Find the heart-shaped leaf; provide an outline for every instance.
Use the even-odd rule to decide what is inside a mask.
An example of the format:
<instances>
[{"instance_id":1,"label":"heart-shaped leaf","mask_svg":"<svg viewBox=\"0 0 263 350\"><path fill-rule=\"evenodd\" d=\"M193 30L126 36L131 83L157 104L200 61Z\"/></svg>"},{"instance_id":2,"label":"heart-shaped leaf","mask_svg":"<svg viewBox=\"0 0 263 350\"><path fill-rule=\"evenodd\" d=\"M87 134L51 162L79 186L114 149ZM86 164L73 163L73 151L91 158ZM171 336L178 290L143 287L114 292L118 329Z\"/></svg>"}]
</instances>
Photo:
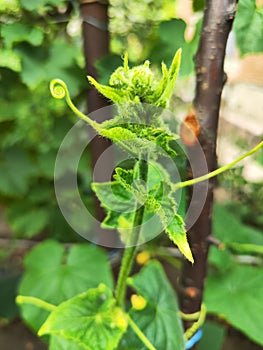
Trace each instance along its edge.
<instances>
[{"instance_id":1,"label":"heart-shaped leaf","mask_svg":"<svg viewBox=\"0 0 263 350\"><path fill-rule=\"evenodd\" d=\"M39 335L50 334L58 335L60 338L68 340L74 344L73 349L98 350L111 350L115 349L126 330L128 325L127 315L117 306L115 300L112 295L112 291L104 284L100 284L98 288L90 289L86 292L76 296L60 304L50 315L39 331ZM57 338L56 342L60 341Z\"/></svg>"},{"instance_id":2,"label":"heart-shaped leaf","mask_svg":"<svg viewBox=\"0 0 263 350\"><path fill-rule=\"evenodd\" d=\"M87 244L83 244L75 245L68 249L57 242L50 240L40 244L31 251L25 259L25 271L19 289L19 294L29 296L33 296L55 305L56 305L92 287L97 287L102 281L112 289L113 281L109 264L105 253L98 248ZM48 313L32 305L24 304L21 307L23 317L30 326L37 331L48 315Z\"/></svg>"},{"instance_id":3,"label":"heart-shaped leaf","mask_svg":"<svg viewBox=\"0 0 263 350\"><path fill-rule=\"evenodd\" d=\"M226 319L231 324L245 334L251 339L259 344L263 345L263 335L262 331L263 327L263 320L262 316L263 312L263 272L262 267L244 266L240 266L233 264L231 268L227 270L227 273L216 273L211 271L206 282L205 297L205 302L209 313L217 314Z\"/></svg>"},{"instance_id":4,"label":"heart-shaped leaf","mask_svg":"<svg viewBox=\"0 0 263 350\"><path fill-rule=\"evenodd\" d=\"M181 321L179 315L177 302L175 294L166 276L160 263L156 261L151 261L136 275L128 279L129 285L141 296L147 301L146 307L141 311L131 309L130 313L131 317L137 325L150 341L157 349L168 350L183 350L184 346L183 331ZM127 349L146 350L146 348L134 334L130 328L122 341L119 349Z\"/></svg>"}]
</instances>

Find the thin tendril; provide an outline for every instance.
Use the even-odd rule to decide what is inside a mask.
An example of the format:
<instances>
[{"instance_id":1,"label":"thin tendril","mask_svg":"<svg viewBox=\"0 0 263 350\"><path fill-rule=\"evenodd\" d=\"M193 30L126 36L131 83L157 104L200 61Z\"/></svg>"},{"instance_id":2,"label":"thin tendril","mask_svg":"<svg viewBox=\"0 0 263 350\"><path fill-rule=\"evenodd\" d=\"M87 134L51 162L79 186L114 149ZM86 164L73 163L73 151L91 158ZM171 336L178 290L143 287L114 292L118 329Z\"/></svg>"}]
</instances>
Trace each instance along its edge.
<instances>
[{"instance_id":1,"label":"thin tendril","mask_svg":"<svg viewBox=\"0 0 263 350\"><path fill-rule=\"evenodd\" d=\"M56 306L45 301L41 299L34 297L30 296L26 296L18 295L16 298L16 303L20 305L25 304L30 304L43 309L50 312L54 311L57 307Z\"/></svg>"},{"instance_id":2,"label":"thin tendril","mask_svg":"<svg viewBox=\"0 0 263 350\"><path fill-rule=\"evenodd\" d=\"M188 321L192 321L196 320L190 328L188 328L184 334L185 341L189 340L197 331L204 323L206 318L207 309L204 303L202 303L200 311L192 314L186 314L180 311L180 315L183 320Z\"/></svg>"},{"instance_id":3,"label":"thin tendril","mask_svg":"<svg viewBox=\"0 0 263 350\"><path fill-rule=\"evenodd\" d=\"M65 98L68 105L71 110L80 118L86 122L97 131L100 132L101 128L99 124L94 121L80 111L78 109L73 103L70 96L66 83L62 80L58 79L53 79L50 83L50 88L51 94L54 98L58 99L62 99Z\"/></svg>"},{"instance_id":4,"label":"thin tendril","mask_svg":"<svg viewBox=\"0 0 263 350\"><path fill-rule=\"evenodd\" d=\"M258 151L262 146L263 148L263 141L262 141L255 147L230 163L211 172L202 176L189 180L177 183L173 185L173 191L175 191L180 188L193 185L200 182L207 180L216 176L228 170L245 158L253 154Z\"/></svg>"}]
</instances>

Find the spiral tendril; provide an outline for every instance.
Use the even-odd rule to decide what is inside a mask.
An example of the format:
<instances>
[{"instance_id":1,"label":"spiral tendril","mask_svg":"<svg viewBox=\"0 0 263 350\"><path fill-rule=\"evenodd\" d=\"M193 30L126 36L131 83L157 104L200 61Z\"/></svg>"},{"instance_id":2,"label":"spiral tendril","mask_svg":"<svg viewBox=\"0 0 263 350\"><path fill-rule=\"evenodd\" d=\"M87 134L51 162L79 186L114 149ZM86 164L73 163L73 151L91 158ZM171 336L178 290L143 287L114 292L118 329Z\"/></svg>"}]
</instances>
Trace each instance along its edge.
<instances>
[{"instance_id":1,"label":"spiral tendril","mask_svg":"<svg viewBox=\"0 0 263 350\"><path fill-rule=\"evenodd\" d=\"M69 93L66 85L63 80L57 79L55 79L50 82L50 88L51 94L54 98L58 99L62 99L66 96L69 96Z\"/></svg>"},{"instance_id":2,"label":"spiral tendril","mask_svg":"<svg viewBox=\"0 0 263 350\"><path fill-rule=\"evenodd\" d=\"M52 96L57 99L61 99L65 98L66 102L69 107L78 117L86 122L98 132L100 133L101 129L100 125L81 112L74 104L71 99L66 83L63 80L59 79L53 79L50 83L50 91Z\"/></svg>"}]
</instances>

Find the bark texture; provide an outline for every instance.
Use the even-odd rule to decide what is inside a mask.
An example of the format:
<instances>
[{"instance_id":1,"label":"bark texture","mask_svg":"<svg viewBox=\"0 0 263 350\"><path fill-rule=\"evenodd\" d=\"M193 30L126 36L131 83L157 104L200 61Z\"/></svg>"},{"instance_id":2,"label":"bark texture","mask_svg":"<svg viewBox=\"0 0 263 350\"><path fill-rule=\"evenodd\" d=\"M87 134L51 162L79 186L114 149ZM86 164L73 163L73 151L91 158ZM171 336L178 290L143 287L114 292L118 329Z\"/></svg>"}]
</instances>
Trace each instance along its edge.
<instances>
[{"instance_id":1,"label":"bark texture","mask_svg":"<svg viewBox=\"0 0 263 350\"><path fill-rule=\"evenodd\" d=\"M95 66L96 61L109 53L108 9L108 4L105 2L94 0L79 0L80 8L80 12L83 22L83 42L86 67L86 72L97 80L99 79L98 73ZM97 182L109 181L108 173L110 168L112 170L113 159L110 153L107 153L107 157L104 157L104 163L102 166L98 160L103 153L111 144L108 139L99 137L93 130L90 131L93 138L90 144L91 158L93 169L97 164L96 179ZM89 86L87 93L87 105L90 116L100 122L105 121L105 116L109 117L108 113L100 109L109 105L109 101L92 86ZM98 226L97 231L98 239L98 243L104 246L112 246L117 237L113 231L103 230ZM106 215L100 205L99 201L95 195L94 197L96 213L96 218L101 222ZM97 112L93 114L92 112Z\"/></svg>"},{"instance_id":2,"label":"bark texture","mask_svg":"<svg viewBox=\"0 0 263 350\"><path fill-rule=\"evenodd\" d=\"M230 32L235 15L237 5L237 1L231 0L207 0L204 14L204 18L199 46L195 59L196 75L196 93L194 101L193 111L191 111L191 118L195 117L194 125L198 125L198 133L197 137L205 156L209 173L217 167L216 147L217 137L217 130L222 89L226 80L226 75L223 70L227 39ZM183 266L180 287L180 305L181 309L184 313L189 314L199 311L201 306L205 281L207 270L207 261L209 244L208 238L211 234L213 202L213 197L214 179L206 183L200 183L195 185L195 190L200 193L207 189L207 195L204 205L197 200L191 203L198 210L202 204L203 208L197 220L194 224L188 231L189 242L192 249L195 262L193 265L185 261ZM191 160L191 168L198 169L199 163L197 148L196 143L186 143L188 153ZM204 175L204 169L199 169L195 175L196 176ZM189 328L192 324L186 321L185 328ZM191 198L193 189L189 188L189 199ZM192 176L190 166L189 168L189 177Z\"/></svg>"},{"instance_id":3,"label":"bark texture","mask_svg":"<svg viewBox=\"0 0 263 350\"><path fill-rule=\"evenodd\" d=\"M108 20L108 5L100 3L99 1L85 0L80 0L80 11L83 21L83 42L86 67L86 72L97 80L98 80L98 73L95 66L96 61L109 53L109 43ZM105 97L98 93L94 86L89 86L87 93L87 98L88 112L91 113L97 111L94 116L98 122L102 122L104 119L105 113L98 111L109 104ZM90 144L91 152L91 157L93 168L96 164L101 154L106 150L110 143L107 139L96 136L95 132L91 131L93 138ZM105 215L96 196L94 198L96 209L96 216L99 221L102 221ZM98 181L103 181L103 178L99 179L97 178Z\"/></svg>"}]
</instances>

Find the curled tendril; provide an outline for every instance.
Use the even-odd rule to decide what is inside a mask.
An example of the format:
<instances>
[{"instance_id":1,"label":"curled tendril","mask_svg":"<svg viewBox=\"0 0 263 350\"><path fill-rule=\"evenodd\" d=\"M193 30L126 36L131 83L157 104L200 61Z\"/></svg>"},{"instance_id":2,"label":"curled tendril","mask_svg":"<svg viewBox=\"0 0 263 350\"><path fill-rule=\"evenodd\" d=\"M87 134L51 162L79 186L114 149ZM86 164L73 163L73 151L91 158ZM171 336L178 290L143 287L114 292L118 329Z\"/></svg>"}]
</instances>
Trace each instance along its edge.
<instances>
[{"instance_id":1,"label":"curled tendril","mask_svg":"<svg viewBox=\"0 0 263 350\"><path fill-rule=\"evenodd\" d=\"M68 106L77 116L86 122L91 126L98 132L100 133L101 129L100 125L81 112L74 104L71 99L66 83L63 80L59 79L53 79L50 83L50 88L51 94L54 98L58 99L62 99L65 98Z\"/></svg>"},{"instance_id":2,"label":"curled tendril","mask_svg":"<svg viewBox=\"0 0 263 350\"><path fill-rule=\"evenodd\" d=\"M59 79L55 79L50 82L50 88L51 94L54 98L58 99L62 99L66 96L70 97L69 96L69 93L66 85L65 82Z\"/></svg>"}]
</instances>

